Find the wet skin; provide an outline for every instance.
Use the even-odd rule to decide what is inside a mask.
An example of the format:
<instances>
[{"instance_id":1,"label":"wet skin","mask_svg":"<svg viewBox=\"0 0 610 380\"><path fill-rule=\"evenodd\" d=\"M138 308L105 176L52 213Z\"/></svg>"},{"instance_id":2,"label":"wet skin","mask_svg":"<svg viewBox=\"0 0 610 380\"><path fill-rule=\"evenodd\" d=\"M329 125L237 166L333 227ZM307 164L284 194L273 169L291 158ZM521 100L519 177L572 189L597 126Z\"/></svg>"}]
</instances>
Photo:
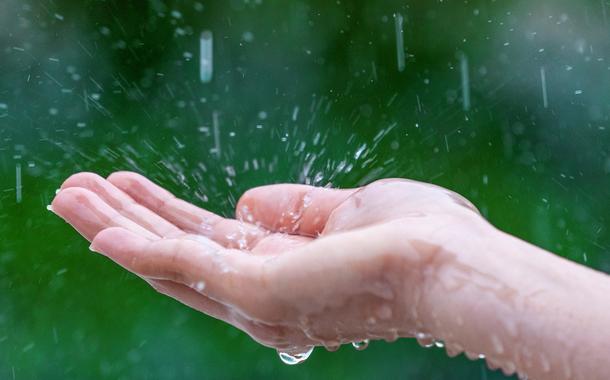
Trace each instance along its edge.
<instances>
[{"instance_id":1,"label":"wet skin","mask_svg":"<svg viewBox=\"0 0 610 380\"><path fill-rule=\"evenodd\" d=\"M206 314L225 321L246 332L261 344L294 354L307 351L310 346L324 346L332 350L341 344L368 339L392 340L402 337L416 337L424 345L442 339L450 356L463 352L472 359L484 355L490 367L539 379L603 378L603 358L610 356L610 283L608 276L567 261L502 232L490 225L467 200L455 193L433 185L402 179L380 180L358 189L341 190L288 184L266 186L248 190L238 202L235 219L224 218L179 199L139 174L119 171L106 179L91 173L78 173L66 180L53 201L52 209L91 242L91 248L147 281L154 289Z\"/></svg>"}]
</instances>

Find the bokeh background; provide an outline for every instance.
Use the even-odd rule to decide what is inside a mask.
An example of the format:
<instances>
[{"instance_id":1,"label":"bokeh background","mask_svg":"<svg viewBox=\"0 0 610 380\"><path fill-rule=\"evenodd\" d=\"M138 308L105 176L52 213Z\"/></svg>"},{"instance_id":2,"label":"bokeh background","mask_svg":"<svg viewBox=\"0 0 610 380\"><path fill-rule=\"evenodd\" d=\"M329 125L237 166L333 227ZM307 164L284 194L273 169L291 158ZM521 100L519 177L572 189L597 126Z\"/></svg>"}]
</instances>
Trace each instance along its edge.
<instances>
[{"instance_id":1,"label":"bokeh background","mask_svg":"<svg viewBox=\"0 0 610 380\"><path fill-rule=\"evenodd\" d=\"M238 195L252 186L280 182L299 182L340 187L357 186L382 177L406 177L436 183L466 195L498 227L584 265L610 273L610 136L610 33L608 0L470 1L379 0L295 1L263 0L204 1L126 0L1 0L0 5L0 379L90 379L323 378L501 379L506 377L462 356L450 360L441 348L424 349L408 338L394 343L374 342L363 353L346 346L333 353L318 348L306 363L292 367L282 364L273 350L261 347L241 332L158 295L143 282L87 249L88 244L46 209L61 181L72 173L85 170L107 175L115 170L134 170L149 176L182 197L224 215L231 215ZM213 80L201 82L199 39L204 30L213 34ZM403 18L403 45L397 46L396 16ZM398 52L405 54L404 70L399 71Z\"/></svg>"}]
</instances>

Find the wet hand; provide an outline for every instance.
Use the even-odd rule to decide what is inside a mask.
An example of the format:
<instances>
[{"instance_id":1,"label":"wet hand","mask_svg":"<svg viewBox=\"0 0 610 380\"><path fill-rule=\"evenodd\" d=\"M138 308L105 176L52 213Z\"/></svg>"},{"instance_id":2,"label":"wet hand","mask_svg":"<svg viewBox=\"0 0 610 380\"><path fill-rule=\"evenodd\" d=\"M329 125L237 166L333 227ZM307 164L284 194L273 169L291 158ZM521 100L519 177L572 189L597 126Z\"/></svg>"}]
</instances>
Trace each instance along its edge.
<instances>
[{"instance_id":1,"label":"wet hand","mask_svg":"<svg viewBox=\"0 0 610 380\"><path fill-rule=\"evenodd\" d=\"M66 180L52 204L53 210L92 243L92 248L150 283L156 290L206 314L225 321L246 332L260 343L290 353L306 352L309 347L320 345L332 349L343 343L379 339L391 340L425 330L430 317L426 301L426 292L438 261L437 254L444 246L462 241L485 223L473 206L461 196L440 187L407 180L393 179L378 181L358 189L342 190L291 184L265 186L248 190L238 202L235 219L224 218L179 199L139 174L118 171L106 179L91 173L79 173Z\"/></svg>"}]
</instances>

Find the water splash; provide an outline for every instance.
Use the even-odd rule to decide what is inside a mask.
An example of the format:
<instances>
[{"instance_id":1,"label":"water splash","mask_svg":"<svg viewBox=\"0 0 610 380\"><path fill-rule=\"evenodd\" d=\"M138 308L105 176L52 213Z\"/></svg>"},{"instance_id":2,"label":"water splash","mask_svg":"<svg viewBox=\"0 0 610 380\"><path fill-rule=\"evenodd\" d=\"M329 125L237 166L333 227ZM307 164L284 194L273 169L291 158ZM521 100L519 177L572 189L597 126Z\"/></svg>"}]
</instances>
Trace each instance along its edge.
<instances>
[{"instance_id":1,"label":"water splash","mask_svg":"<svg viewBox=\"0 0 610 380\"><path fill-rule=\"evenodd\" d=\"M288 365L294 365L299 364L303 362L308 359L312 352L313 352L314 348L312 345L307 351L302 353L292 354L287 353L278 351L278 354L282 362Z\"/></svg>"}]
</instances>

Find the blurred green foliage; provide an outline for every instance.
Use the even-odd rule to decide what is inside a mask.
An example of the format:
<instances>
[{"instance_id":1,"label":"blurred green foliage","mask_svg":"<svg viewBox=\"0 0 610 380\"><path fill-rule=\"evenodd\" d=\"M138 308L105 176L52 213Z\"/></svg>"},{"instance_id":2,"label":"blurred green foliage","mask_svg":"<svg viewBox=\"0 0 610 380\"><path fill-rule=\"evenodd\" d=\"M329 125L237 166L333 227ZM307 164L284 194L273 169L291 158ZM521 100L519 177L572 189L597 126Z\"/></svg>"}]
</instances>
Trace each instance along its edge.
<instances>
[{"instance_id":1,"label":"blurred green foliage","mask_svg":"<svg viewBox=\"0 0 610 380\"><path fill-rule=\"evenodd\" d=\"M342 187L357 186L382 177L406 177L435 183L465 194L496 226L575 261L610 273L609 194L610 152L608 123L610 78L607 1L369 1L276 1L254 0L208 1L135 1L3 0L0 4L0 379L76 379L296 378L348 378L489 379L504 377L462 357L450 360L441 349L423 349L411 340L373 343L362 353L345 346L333 354L318 348L307 362L294 368L283 365L272 350L259 346L243 333L154 293L146 284L99 256L87 253L87 243L45 209L64 178L77 171L94 171L104 175L123 168L142 172L182 197L227 216L243 190L262 184L297 181ZM214 78L210 84L199 81L199 34L206 29L214 34ZM406 69L398 72L394 13L403 15ZM461 57L467 57L471 106L464 107ZM220 154L214 154L214 114L218 121ZM543 103L541 70L545 72L548 106ZM19 167L23 186L17 190Z\"/></svg>"}]
</instances>

